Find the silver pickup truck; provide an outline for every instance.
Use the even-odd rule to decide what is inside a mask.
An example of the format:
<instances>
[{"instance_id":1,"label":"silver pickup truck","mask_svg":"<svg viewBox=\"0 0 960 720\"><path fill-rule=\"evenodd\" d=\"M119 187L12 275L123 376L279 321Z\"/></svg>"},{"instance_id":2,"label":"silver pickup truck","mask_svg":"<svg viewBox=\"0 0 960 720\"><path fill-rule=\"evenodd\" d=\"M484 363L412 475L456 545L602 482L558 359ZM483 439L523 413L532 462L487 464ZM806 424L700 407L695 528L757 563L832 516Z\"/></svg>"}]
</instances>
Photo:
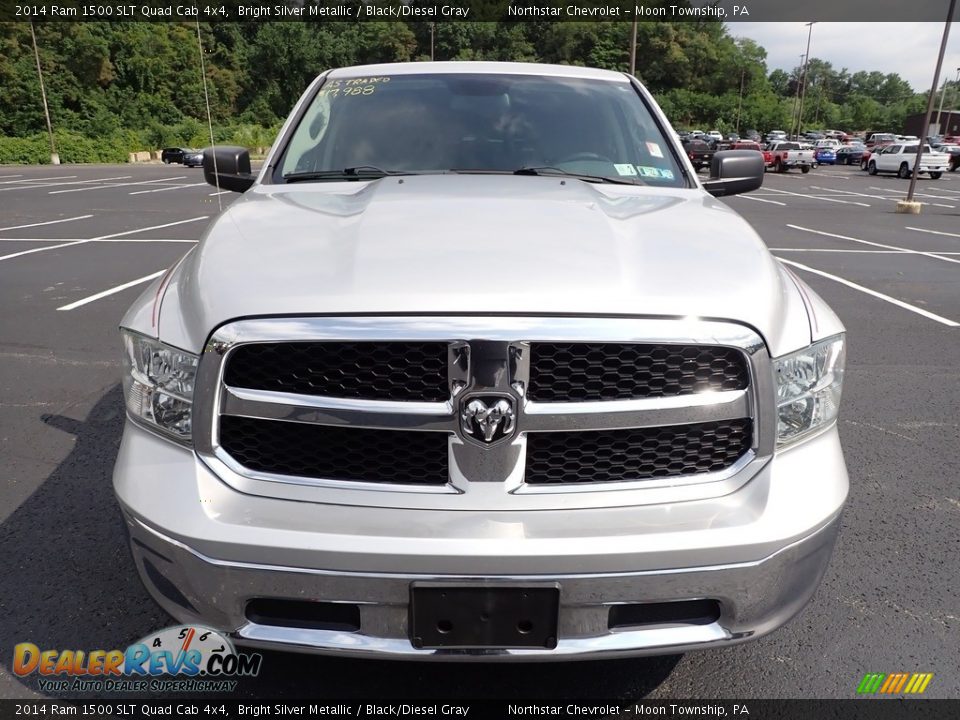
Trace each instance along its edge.
<instances>
[{"instance_id":1,"label":"silver pickup truck","mask_svg":"<svg viewBox=\"0 0 960 720\"><path fill-rule=\"evenodd\" d=\"M257 175L245 149L221 147L205 151L205 175L213 185L244 194L212 223L201 242L136 301L122 321L127 420L113 478L139 575L157 602L179 621L214 627L242 645L357 656L410 659L505 660L600 658L715 648L760 637L787 622L810 600L828 564L849 486L836 426L844 369L844 328L822 299L775 260L750 225L715 197L755 189L764 179L761 155L751 151L717 152L708 178L699 179L652 96L630 75L578 67L476 62L365 66L326 71L303 94Z\"/></svg>"}]
</instances>

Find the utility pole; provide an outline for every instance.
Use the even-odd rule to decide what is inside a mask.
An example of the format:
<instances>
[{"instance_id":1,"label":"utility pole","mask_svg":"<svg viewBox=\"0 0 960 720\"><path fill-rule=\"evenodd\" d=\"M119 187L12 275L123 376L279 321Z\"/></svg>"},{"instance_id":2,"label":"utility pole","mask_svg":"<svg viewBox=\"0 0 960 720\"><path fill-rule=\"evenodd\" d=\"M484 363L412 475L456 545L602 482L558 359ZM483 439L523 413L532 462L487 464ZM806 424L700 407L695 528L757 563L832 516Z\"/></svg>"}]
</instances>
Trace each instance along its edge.
<instances>
[{"instance_id":1,"label":"utility pole","mask_svg":"<svg viewBox=\"0 0 960 720\"><path fill-rule=\"evenodd\" d=\"M796 121L797 107L800 91L800 76L798 76L797 83L795 89L795 98L791 117L790 136L794 136L794 129ZM801 54L800 58L801 64L801 68L804 66L805 54ZM800 74L802 75L802 69Z\"/></svg>"},{"instance_id":2,"label":"utility pole","mask_svg":"<svg viewBox=\"0 0 960 720\"><path fill-rule=\"evenodd\" d=\"M636 17L632 22L631 30L630 51L629 55L630 59L630 75L635 75L636 67L637 34L637 22Z\"/></svg>"},{"instance_id":3,"label":"utility pole","mask_svg":"<svg viewBox=\"0 0 960 720\"><path fill-rule=\"evenodd\" d=\"M955 12L957 0L951 0L946 20L931 89L928 97L928 101L923 124L923 129L928 130L933 109L934 100L936 95L951 24ZM914 170L911 174L910 184L906 198L897 202L896 211L900 213L919 214L921 205L913 200L917 179L925 142L925 131L918 142L917 153L915 159Z\"/></svg>"},{"instance_id":4,"label":"utility pole","mask_svg":"<svg viewBox=\"0 0 960 720\"><path fill-rule=\"evenodd\" d=\"M814 21L806 24L809 28L808 33L808 38L806 56L806 60L804 64L802 85L800 97L800 101L797 125L797 131L798 139L802 129L802 123L803 109L807 79L807 75L810 57L810 47L812 32L812 26L817 23Z\"/></svg>"},{"instance_id":5,"label":"utility pole","mask_svg":"<svg viewBox=\"0 0 960 720\"><path fill-rule=\"evenodd\" d=\"M51 164L60 165L59 155L56 151L55 143L45 90L36 37L32 20L29 23L39 80L42 99L49 136L51 151Z\"/></svg>"},{"instance_id":6,"label":"utility pole","mask_svg":"<svg viewBox=\"0 0 960 720\"><path fill-rule=\"evenodd\" d=\"M434 62L434 44L435 26L435 22L430 22L430 60Z\"/></svg>"},{"instance_id":7,"label":"utility pole","mask_svg":"<svg viewBox=\"0 0 960 720\"><path fill-rule=\"evenodd\" d=\"M739 136L740 122L741 112L743 95L744 85L745 69L741 69L741 78L739 94L737 114L736 127L735 131Z\"/></svg>"},{"instance_id":8,"label":"utility pole","mask_svg":"<svg viewBox=\"0 0 960 720\"><path fill-rule=\"evenodd\" d=\"M947 79L945 80L936 117L937 133L939 135L941 134L940 125L943 106L948 83ZM954 84L960 84L960 68L957 68L957 79ZM941 133L945 135L947 133Z\"/></svg>"}]
</instances>

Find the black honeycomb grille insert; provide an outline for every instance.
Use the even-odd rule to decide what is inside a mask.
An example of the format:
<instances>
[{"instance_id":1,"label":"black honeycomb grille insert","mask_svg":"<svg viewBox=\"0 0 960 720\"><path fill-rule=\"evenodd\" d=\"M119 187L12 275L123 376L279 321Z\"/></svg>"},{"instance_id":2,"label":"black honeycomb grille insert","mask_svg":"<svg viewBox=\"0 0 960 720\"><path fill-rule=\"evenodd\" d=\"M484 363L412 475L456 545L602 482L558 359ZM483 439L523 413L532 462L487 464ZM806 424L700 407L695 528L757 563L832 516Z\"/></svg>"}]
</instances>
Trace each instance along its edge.
<instances>
[{"instance_id":1,"label":"black honeycomb grille insert","mask_svg":"<svg viewBox=\"0 0 960 720\"><path fill-rule=\"evenodd\" d=\"M750 449L752 438L752 423L748 418L695 424L619 430L530 433L527 439L526 482L531 484L608 482L699 474L722 470L732 465Z\"/></svg>"},{"instance_id":2,"label":"black honeycomb grille insert","mask_svg":"<svg viewBox=\"0 0 960 720\"><path fill-rule=\"evenodd\" d=\"M250 470L276 474L346 481L442 485L448 481L447 433L361 429L259 419L225 415L220 418L220 445L236 460Z\"/></svg>"},{"instance_id":3,"label":"black honeycomb grille insert","mask_svg":"<svg viewBox=\"0 0 960 720\"><path fill-rule=\"evenodd\" d=\"M230 356L224 377L226 385L243 388L356 399L443 402L449 399L447 380L447 342L281 342L242 345Z\"/></svg>"},{"instance_id":4,"label":"black honeycomb grille insert","mask_svg":"<svg viewBox=\"0 0 960 720\"><path fill-rule=\"evenodd\" d=\"M670 397L701 392L745 389L749 383L749 372L744 354L736 349L711 346L617 343L532 343L531 348L531 364L528 396L531 400L545 402L576 402Z\"/></svg>"}]
</instances>

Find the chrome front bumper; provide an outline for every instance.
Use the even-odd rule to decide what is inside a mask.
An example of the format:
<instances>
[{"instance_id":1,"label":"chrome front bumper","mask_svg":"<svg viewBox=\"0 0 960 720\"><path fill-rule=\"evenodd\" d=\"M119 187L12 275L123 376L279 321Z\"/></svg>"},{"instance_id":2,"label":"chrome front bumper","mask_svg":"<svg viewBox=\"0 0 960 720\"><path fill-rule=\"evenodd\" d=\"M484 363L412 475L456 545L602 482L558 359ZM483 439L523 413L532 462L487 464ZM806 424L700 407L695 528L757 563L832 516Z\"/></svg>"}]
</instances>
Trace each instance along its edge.
<instances>
[{"instance_id":1,"label":"chrome front bumper","mask_svg":"<svg viewBox=\"0 0 960 720\"><path fill-rule=\"evenodd\" d=\"M114 474L115 488L128 525L134 559L144 583L161 606L181 622L198 622L229 633L240 645L355 656L425 660L539 660L597 658L681 652L750 640L775 629L797 614L811 598L828 564L847 492L847 476L835 428L776 456L744 486L724 497L663 505L528 512L457 512L326 505L243 495L223 483L190 451L159 438L128 422ZM557 583L561 589L557 648L479 651L419 650L408 639L410 584L420 580L459 583ZM247 602L259 598L351 603L360 607L360 630L353 632L258 624L246 618ZM613 629L608 626L609 611L614 604L716 599L721 614L714 622Z\"/></svg>"}]
</instances>

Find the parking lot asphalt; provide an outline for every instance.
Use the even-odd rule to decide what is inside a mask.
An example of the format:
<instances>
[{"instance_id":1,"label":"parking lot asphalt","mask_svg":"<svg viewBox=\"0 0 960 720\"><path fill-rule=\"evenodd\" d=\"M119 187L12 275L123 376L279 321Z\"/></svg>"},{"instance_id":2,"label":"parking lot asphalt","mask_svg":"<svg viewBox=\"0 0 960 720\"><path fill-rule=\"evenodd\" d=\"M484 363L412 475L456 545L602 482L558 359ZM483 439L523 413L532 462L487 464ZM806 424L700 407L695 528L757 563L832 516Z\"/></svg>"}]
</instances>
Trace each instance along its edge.
<instances>
[{"instance_id":1,"label":"parking lot asphalt","mask_svg":"<svg viewBox=\"0 0 960 720\"><path fill-rule=\"evenodd\" d=\"M749 220L771 249L835 309L848 329L848 369L840 427L852 484L835 558L812 604L788 626L755 642L723 650L642 659L536 665L393 664L267 652L260 677L239 683L240 697L583 698L850 698L865 672L933 672L926 696L960 698L958 579L960 571L960 486L957 482L960 412L960 173L918 181L918 199L925 203L920 216L894 214L895 199L904 195L909 181L863 173L855 167L820 167L809 173L768 174L761 190L725 201ZM0 698L42 697L35 675L18 679L10 669L14 643L30 641L43 648L118 649L172 622L143 591L128 553L110 478L123 421L117 324L136 295L194 244L220 208L238 197L204 185L201 170L172 166L116 166L0 167L0 456L5 472L0 488Z\"/></svg>"}]
</instances>

